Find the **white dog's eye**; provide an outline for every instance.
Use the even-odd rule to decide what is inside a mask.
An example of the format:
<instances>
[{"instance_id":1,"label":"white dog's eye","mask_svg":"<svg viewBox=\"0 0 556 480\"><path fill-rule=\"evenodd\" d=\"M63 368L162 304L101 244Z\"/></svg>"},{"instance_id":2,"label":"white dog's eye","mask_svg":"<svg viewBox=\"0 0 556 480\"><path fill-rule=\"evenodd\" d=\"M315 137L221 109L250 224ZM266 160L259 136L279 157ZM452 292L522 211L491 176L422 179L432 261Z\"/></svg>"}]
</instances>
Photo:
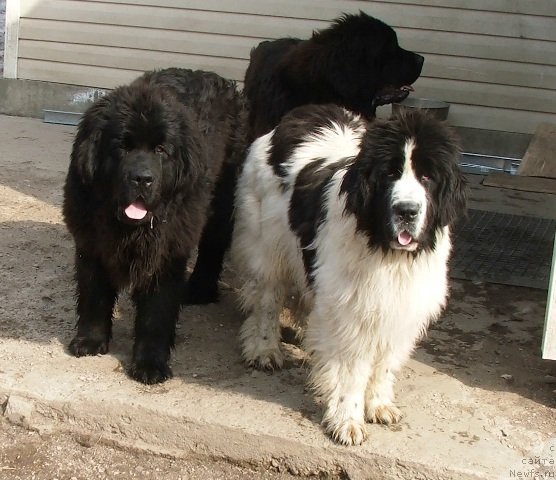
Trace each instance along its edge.
<instances>
[{"instance_id":1,"label":"white dog's eye","mask_svg":"<svg viewBox=\"0 0 556 480\"><path fill-rule=\"evenodd\" d=\"M422 175L422 178L421 176L422 181L427 182L431 180L431 177L426 175Z\"/></svg>"}]
</instances>

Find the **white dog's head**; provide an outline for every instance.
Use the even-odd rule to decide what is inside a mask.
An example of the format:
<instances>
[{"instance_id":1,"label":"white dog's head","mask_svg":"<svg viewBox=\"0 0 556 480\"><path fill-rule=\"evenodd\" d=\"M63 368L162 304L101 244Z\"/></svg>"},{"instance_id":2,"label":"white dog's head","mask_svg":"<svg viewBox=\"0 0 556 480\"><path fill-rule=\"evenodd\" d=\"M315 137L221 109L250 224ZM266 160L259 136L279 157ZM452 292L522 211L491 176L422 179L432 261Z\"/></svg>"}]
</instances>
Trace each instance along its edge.
<instances>
[{"instance_id":1,"label":"white dog's head","mask_svg":"<svg viewBox=\"0 0 556 480\"><path fill-rule=\"evenodd\" d=\"M437 231L453 222L464 211L466 203L466 191L464 178L457 164L459 156L459 147L449 127L428 115L420 112L413 112L385 121L376 121L370 124L363 140L361 151L347 173L341 191L347 195L346 210L357 217L358 229L367 233L372 244L380 244L383 248L417 252L421 250L434 248Z\"/></svg>"}]
</instances>

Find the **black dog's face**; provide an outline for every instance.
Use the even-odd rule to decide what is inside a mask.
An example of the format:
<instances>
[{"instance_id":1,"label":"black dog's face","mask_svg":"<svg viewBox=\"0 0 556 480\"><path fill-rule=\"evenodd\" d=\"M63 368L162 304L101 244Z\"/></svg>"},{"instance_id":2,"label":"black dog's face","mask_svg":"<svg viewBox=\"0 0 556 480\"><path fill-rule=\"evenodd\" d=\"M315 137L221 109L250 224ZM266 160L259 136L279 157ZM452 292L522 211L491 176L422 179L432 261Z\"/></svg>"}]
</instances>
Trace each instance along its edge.
<instances>
[{"instance_id":1,"label":"black dog's face","mask_svg":"<svg viewBox=\"0 0 556 480\"><path fill-rule=\"evenodd\" d=\"M167 165L170 160L165 147L162 142L153 147L149 144L141 148L123 149L118 164L118 169L113 184L117 218L126 223L133 224L138 224L150 221L161 200L162 192L167 189L175 182L176 172L174 167Z\"/></svg>"},{"instance_id":2,"label":"black dog's face","mask_svg":"<svg viewBox=\"0 0 556 480\"><path fill-rule=\"evenodd\" d=\"M122 222L131 225L139 225L151 222L157 216L164 218L164 207L191 170L191 153L200 150L191 138L185 110L152 87L141 91L136 88L128 91L126 86L100 100L85 115L76 140L79 150L75 153L80 160L81 175L84 180L92 182L95 188L103 190L96 193L102 200L111 204L115 211L115 217Z\"/></svg>"},{"instance_id":3,"label":"black dog's face","mask_svg":"<svg viewBox=\"0 0 556 480\"><path fill-rule=\"evenodd\" d=\"M328 64L330 70L328 74L329 81L348 108L369 117L373 117L377 106L400 101L407 97L413 89L412 85L420 76L425 58L416 53L403 49L399 45L396 33L391 27L379 20L362 13L358 15L345 15L336 21L332 27L316 33L312 38L321 45L328 45L333 53Z\"/></svg>"},{"instance_id":4,"label":"black dog's face","mask_svg":"<svg viewBox=\"0 0 556 480\"><path fill-rule=\"evenodd\" d=\"M465 211L466 197L465 181L457 164L459 149L449 128L440 122L424 114L418 112L384 121L377 121L371 124L365 137L350 180L343 188L348 193L347 206L357 217L358 228L366 232L373 244L380 244L383 248L416 252L434 247L438 231L454 222Z\"/></svg>"},{"instance_id":5,"label":"black dog's face","mask_svg":"<svg viewBox=\"0 0 556 480\"><path fill-rule=\"evenodd\" d=\"M112 181L112 194L115 202L117 218L125 223L138 224L149 222L173 190L186 165L180 155L179 149L180 137L178 132L174 131L180 122L160 99L148 95L142 98L135 98L123 122L118 121L109 124L104 134L111 142L108 154L112 159L108 164Z\"/></svg>"},{"instance_id":6,"label":"black dog's face","mask_svg":"<svg viewBox=\"0 0 556 480\"><path fill-rule=\"evenodd\" d=\"M386 61L381 65L377 90L371 101L372 105L376 107L392 103L399 102L406 98L413 89L412 84L417 80L420 75L424 61L424 57L413 52L405 50L398 46L396 40L396 47L386 48L386 54L383 53L383 58Z\"/></svg>"}]
</instances>

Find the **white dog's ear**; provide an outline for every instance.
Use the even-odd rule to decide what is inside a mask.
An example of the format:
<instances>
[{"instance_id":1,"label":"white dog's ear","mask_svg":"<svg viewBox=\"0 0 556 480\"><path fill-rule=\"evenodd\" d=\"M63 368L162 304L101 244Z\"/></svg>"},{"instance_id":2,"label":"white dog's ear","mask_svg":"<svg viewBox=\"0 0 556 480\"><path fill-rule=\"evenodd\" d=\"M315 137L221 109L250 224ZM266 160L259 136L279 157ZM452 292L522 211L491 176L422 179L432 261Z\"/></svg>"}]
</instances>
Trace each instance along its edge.
<instances>
[{"instance_id":1,"label":"white dog's ear","mask_svg":"<svg viewBox=\"0 0 556 480\"><path fill-rule=\"evenodd\" d=\"M341 193L346 194L346 211L355 214L357 218L359 228L368 228L368 225L361 225L370 219L368 213L371 209L372 204L376 189L376 180L374 171L369 171L361 166L353 164L349 167L343 180L341 187Z\"/></svg>"},{"instance_id":2,"label":"white dog's ear","mask_svg":"<svg viewBox=\"0 0 556 480\"><path fill-rule=\"evenodd\" d=\"M83 183L87 184L92 182L99 162L100 145L102 134L102 130L106 123L106 111L109 105L107 99L103 98L96 101L85 113L79 124L71 155L71 163L77 171Z\"/></svg>"},{"instance_id":3,"label":"white dog's ear","mask_svg":"<svg viewBox=\"0 0 556 480\"><path fill-rule=\"evenodd\" d=\"M465 214L467 205L467 183L459 168L454 161L454 166L450 181L443 183L440 193L439 212L441 225L445 226L451 224Z\"/></svg>"}]
</instances>

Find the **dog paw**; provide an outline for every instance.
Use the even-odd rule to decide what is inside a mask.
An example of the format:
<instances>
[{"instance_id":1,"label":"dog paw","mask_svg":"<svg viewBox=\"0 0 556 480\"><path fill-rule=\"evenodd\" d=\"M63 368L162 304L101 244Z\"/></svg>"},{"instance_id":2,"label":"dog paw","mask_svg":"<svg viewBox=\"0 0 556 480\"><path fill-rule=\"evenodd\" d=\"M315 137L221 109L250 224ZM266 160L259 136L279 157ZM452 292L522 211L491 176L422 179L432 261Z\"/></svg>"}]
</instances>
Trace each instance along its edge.
<instances>
[{"instance_id":1,"label":"dog paw","mask_svg":"<svg viewBox=\"0 0 556 480\"><path fill-rule=\"evenodd\" d=\"M68 347L69 352L76 357L89 356L100 354L106 354L108 351L108 340L106 339L99 340L99 339L81 336L75 336L70 343Z\"/></svg>"},{"instance_id":2,"label":"dog paw","mask_svg":"<svg viewBox=\"0 0 556 480\"><path fill-rule=\"evenodd\" d=\"M367 438L366 428L364 423L353 420L349 420L338 423L330 424L325 428L327 432L336 443L347 446L353 446L362 444Z\"/></svg>"},{"instance_id":3,"label":"dog paw","mask_svg":"<svg viewBox=\"0 0 556 480\"><path fill-rule=\"evenodd\" d=\"M133 379L144 384L150 385L164 382L165 381L173 376L171 369L166 363L160 362L147 361L143 360L132 363L128 370L128 375Z\"/></svg>"},{"instance_id":4,"label":"dog paw","mask_svg":"<svg viewBox=\"0 0 556 480\"><path fill-rule=\"evenodd\" d=\"M391 404L374 404L370 403L372 404L366 407L366 418L368 422L373 423L378 423L387 425L394 424L399 422L402 416L401 412L395 405Z\"/></svg>"},{"instance_id":5,"label":"dog paw","mask_svg":"<svg viewBox=\"0 0 556 480\"><path fill-rule=\"evenodd\" d=\"M247 365L250 367L255 368L260 370L271 371L282 368L284 361L284 356L280 348L276 349L268 349L258 352L254 352L244 353L244 357Z\"/></svg>"}]
</instances>

